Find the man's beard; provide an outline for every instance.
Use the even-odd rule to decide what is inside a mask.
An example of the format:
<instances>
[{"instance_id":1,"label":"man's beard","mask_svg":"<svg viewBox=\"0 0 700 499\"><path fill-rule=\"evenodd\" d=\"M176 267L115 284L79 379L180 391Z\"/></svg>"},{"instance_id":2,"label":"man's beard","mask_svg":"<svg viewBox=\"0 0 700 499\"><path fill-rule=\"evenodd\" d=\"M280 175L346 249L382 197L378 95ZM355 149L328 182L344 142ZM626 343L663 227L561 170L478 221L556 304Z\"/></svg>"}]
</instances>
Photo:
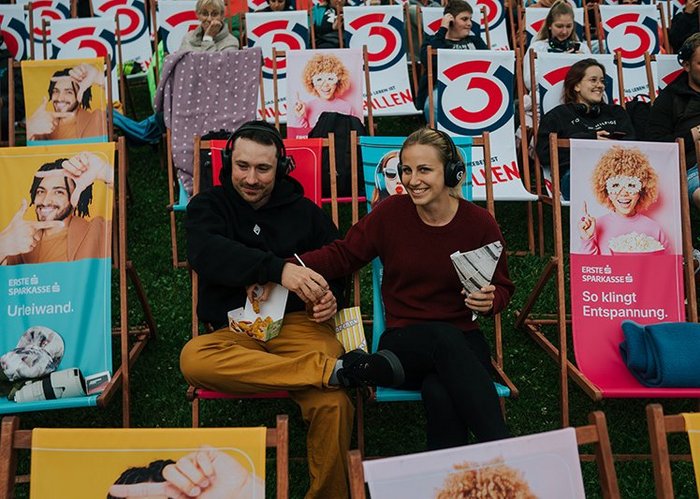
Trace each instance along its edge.
<instances>
[{"instance_id":1,"label":"man's beard","mask_svg":"<svg viewBox=\"0 0 700 499\"><path fill-rule=\"evenodd\" d=\"M65 219L72 214L73 210L73 206L69 203L63 210L58 212L53 218L48 218L43 214L41 212L44 207L59 209L59 207L55 205L44 205L44 204L36 206L36 213L38 221L61 221Z\"/></svg>"},{"instance_id":2,"label":"man's beard","mask_svg":"<svg viewBox=\"0 0 700 499\"><path fill-rule=\"evenodd\" d=\"M57 101L52 103L54 108L55 113L56 112L75 112L78 107L78 102L76 101L71 104L69 108L61 110L57 109L57 107L62 108L67 105L68 105L68 103L64 101Z\"/></svg>"}]
</instances>

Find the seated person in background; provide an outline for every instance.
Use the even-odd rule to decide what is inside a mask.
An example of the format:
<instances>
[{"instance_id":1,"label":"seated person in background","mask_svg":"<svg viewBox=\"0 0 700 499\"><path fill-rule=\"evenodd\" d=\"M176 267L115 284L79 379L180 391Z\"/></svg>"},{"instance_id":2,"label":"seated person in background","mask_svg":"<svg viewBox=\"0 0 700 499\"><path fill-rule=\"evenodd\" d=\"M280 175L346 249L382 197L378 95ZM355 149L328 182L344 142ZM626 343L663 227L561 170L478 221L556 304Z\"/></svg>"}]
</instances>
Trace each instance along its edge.
<instances>
[{"instance_id":1,"label":"seated person in background","mask_svg":"<svg viewBox=\"0 0 700 499\"><path fill-rule=\"evenodd\" d=\"M268 6L260 12L275 12L295 10L291 0L268 0Z\"/></svg>"},{"instance_id":2,"label":"seated person in background","mask_svg":"<svg viewBox=\"0 0 700 499\"><path fill-rule=\"evenodd\" d=\"M344 239L301 256L305 264L331 280L348 275L379 257L384 265L382 295L385 307L387 328L380 338L380 348L392 352L398 357L405 372L405 382L398 388L421 391L427 417L427 443L430 450L468 444L469 431L481 442L509 437L491 375L492 370L488 344L475 319L477 315L490 315L503 311L515 289L508 275L505 251L501 254L491 283L477 292L466 294L449 257L455 251L470 251L496 241L505 243L497 223L488 211L461 198L465 169L460 153L446 133L423 127L411 134L404 143L399 154L401 182L409 195L389 196L350 229Z\"/></svg>"},{"instance_id":3,"label":"seated person in background","mask_svg":"<svg viewBox=\"0 0 700 499\"><path fill-rule=\"evenodd\" d=\"M678 54L678 58L684 70L675 80L660 92L651 109L647 127L648 140L663 142L672 142L680 137L684 139L689 198L696 207L700 210L700 184L695 143L700 140L700 33L695 33L686 40Z\"/></svg>"},{"instance_id":4,"label":"seated person in background","mask_svg":"<svg viewBox=\"0 0 700 499\"><path fill-rule=\"evenodd\" d=\"M557 133L558 138L635 140L635 132L630 118L621 106L604 103L605 89L605 68L593 58L580 61L571 66L564 80L564 103L546 113L542 118L538 131L536 149L542 167L546 170L550 170L550 156L549 137L550 133ZM567 201L570 197L570 154L568 148L559 148L559 166L561 195Z\"/></svg>"},{"instance_id":5,"label":"seated person in background","mask_svg":"<svg viewBox=\"0 0 700 499\"><path fill-rule=\"evenodd\" d=\"M530 52L544 52L589 54L590 50L585 42L580 42L576 33L574 19L574 13L572 7L564 1L558 1L550 9L541 28L532 41L524 57L523 76L527 90L531 90L530 73Z\"/></svg>"},{"instance_id":6,"label":"seated person in background","mask_svg":"<svg viewBox=\"0 0 700 499\"><path fill-rule=\"evenodd\" d=\"M199 26L184 37L178 52L219 52L227 50L235 50L239 48L239 43L236 37L229 33L227 25L224 19L225 5L223 0L198 0L195 9L200 22ZM129 141L138 145L159 143L166 130L165 124L161 113L156 113L138 122L114 110L114 125L122 131Z\"/></svg>"},{"instance_id":7,"label":"seated person in background","mask_svg":"<svg viewBox=\"0 0 700 499\"><path fill-rule=\"evenodd\" d=\"M315 49L330 48L339 48L340 44L339 37L339 29L342 29L343 23L342 8L344 4L344 0L319 0L319 4L314 4L312 8L312 16L314 25Z\"/></svg>"},{"instance_id":8,"label":"seated person in background","mask_svg":"<svg viewBox=\"0 0 700 499\"><path fill-rule=\"evenodd\" d=\"M213 52L217 52L229 49L238 49L239 45L238 41L229 31L224 19L224 15L226 7L223 0L197 0L195 8L200 24L196 29L190 32L184 37L181 45L178 51Z\"/></svg>"},{"instance_id":9,"label":"seated person in background","mask_svg":"<svg viewBox=\"0 0 700 499\"><path fill-rule=\"evenodd\" d=\"M287 263L286 259L298 253L315 249L336 239L338 231L326 213L303 195L302 186L286 174L290 166L280 133L264 120L243 124L230 139L231 161L224 165L220 177L222 184L193 197L188 206L186 223L189 263L199 276L199 300L197 313L200 320L210 323L216 330L189 340L181 353L180 368L186 380L193 386L228 393L254 393L287 390L301 409L303 418L309 425L307 444L310 486L306 499L348 498L346 460L353 423L353 406L342 386L400 382L400 365L391 353L380 352L370 355L360 351L343 354L343 348L336 338L332 321L343 286L343 281L334 281L332 289L322 276L311 270ZM227 312L245 304L247 293L262 285L261 300L265 300L272 289L273 283L278 283L290 290L280 335L265 342L229 330Z\"/></svg>"},{"instance_id":10,"label":"seated person in background","mask_svg":"<svg viewBox=\"0 0 700 499\"><path fill-rule=\"evenodd\" d=\"M418 93L415 103L418 110L423 109L426 121L429 121L429 109L427 63L427 51L429 46L435 49L471 49L486 50L487 46L481 38L471 34L473 9L468 3L462 0L452 0L445 5L441 26L434 36L425 39L421 47L420 56L422 67L426 69L421 78L419 85ZM437 81L437 56L434 56L432 61L433 75L433 98L434 104L437 110L437 90L435 86Z\"/></svg>"},{"instance_id":11,"label":"seated person in background","mask_svg":"<svg viewBox=\"0 0 700 499\"><path fill-rule=\"evenodd\" d=\"M681 47L690 36L696 33L700 32L700 19L698 15L698 6L700 6L700 0L687 0L682 10L675 15L672 20L668 35L670 43L674 53L678 53Z\"/></svg>"},{"instance_id":12,"label":"seated person in background","mask_svg":"<svg viewBox=\"0 0 700 499\"><path fill-rule=\"evenodd\" d=\"M597 218L590 215L585 202L579 224L580 242L580 252L584 254L605 255L624 252L625 241L638 241L641 246L637 251L642 252L652 252L668 250L670 243L663 229L659 223L642 213L658 200L658 176L645 155L636 148L624 148L616 146L607 151L600 159L592 175L592 190L598 202L611 212Z\"/></svg>"}]
</instances>

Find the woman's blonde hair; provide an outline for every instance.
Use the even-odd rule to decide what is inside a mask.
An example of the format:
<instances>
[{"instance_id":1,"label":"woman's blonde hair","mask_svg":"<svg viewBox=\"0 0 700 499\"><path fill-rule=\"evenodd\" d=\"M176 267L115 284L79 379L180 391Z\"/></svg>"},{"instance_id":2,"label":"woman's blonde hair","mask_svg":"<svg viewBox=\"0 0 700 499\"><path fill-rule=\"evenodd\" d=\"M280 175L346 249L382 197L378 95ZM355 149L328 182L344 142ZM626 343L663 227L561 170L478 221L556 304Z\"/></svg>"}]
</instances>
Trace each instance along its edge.
<instances>
[{"instance_id":1,"label":"woman's blonde hair","mask_svg":"<svg viewBox=\"0 0 700 499\"><path fill-rule=\"evenodd\" d=\"M658 176L645 154L636 148L625 148L618 146L612 146L600 159L594 170L592 177L593 191L598 202L614 211L614 207L609 198L606 185L608 179L617 176L639 177L642 186L637 204L637 212L644 211L658 199Z\"/></svg>"},{"instance_id":2,"label":"woman's blonde hair","mask_svg":"<svg viewBox=\"0 0 700 499\"><path fill-rule=\"evenodd\" d=\"M548 13L542 26L536 36L536 40L548 40L550 36L549 31L556 18L563 15L570 15L573 22L574 18L574 13L573 9L566 1L560 0L553 4ZM578 37L574 28L569 38L574 41L578 41Z\"/></svg>"},{"instance_id":3,"label":"woman's blonde hair","mask_svg":"<svg viewBox=\"0 0 700 499\"><path fill-rule=\"evenodd\" d=\"M198 14L205 8L210 7L214 8L220 12L221 16L225 16L226 9L225 4L223 0L197 0L195 7L196 14Z\"/></svg>"},{"instance_id":4,"label":"woman's blonde hair","mask_svg":"<svg viewBox=\"0 0 700 499\"><path fill-rule=\"evenodd\" d=\"M454 147L458 158L453 158L453 148L448 142L444 133L441 133L429 127L422 127L409 135L404 142L399 153L400 165L403 163L402 158L403 153L406 148L415 145L425 145L433 147L438 151L440 160L444 168L449 161L460 160L464 162L463 156L459 148ZM455 187L448 187L451 196L457 198L463 198L462 186L467 176L466 173Z\"/></svg>"},{"instance_id":5,"label":"woman's blonde hair","mask_svg":"<svg viewBox=\"0 0 700 499\"><path fill-rule=\"evenodd\" d=\"M305 88L312 95L318 95L313 85L313 76L320 73L332 73L337 76L338 82L335 90L334 97L340 96L346 92L350 86L350 76L347 69L340 59L333 55L327 54L315 54L307 63L304 69L302 77Z\"/></svg>"}]
</instances>

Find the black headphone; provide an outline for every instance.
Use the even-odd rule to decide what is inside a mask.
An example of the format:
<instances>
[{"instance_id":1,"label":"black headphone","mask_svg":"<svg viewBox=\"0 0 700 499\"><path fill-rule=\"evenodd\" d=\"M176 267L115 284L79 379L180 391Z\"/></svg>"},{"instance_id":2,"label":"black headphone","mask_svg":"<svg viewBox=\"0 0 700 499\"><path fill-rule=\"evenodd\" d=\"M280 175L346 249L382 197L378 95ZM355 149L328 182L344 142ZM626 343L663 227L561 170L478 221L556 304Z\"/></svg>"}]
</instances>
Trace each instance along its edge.
<instances>
[{"instance_id":1,"label":"black headphone","mask_svg":"<svg viewBox=\"0 0 700 499\"><path fill-rule=\"evenodd\" d=\"M461 160L455 144L451 137L446 132L432 128L428 128L441 136L448 146L449 150L449 156L444 166L444 182L447 187L456 187L462 179L466 171L465 163ZM399 178L403 184L402 175L403 175L401 165L399 165ZM403 144L399 153L399 157L401 160L404 147Z\"/></svg>"},{"instance_id":2,"label":"black headphone","mask_svg":"<svg viewBox=\"0 0 700 499\"><path fill-rule=\"evenodd\" d=\"M440 130L434 129L434 131L443 137L449 148L449 156L444 167L444 182L447 187L456 187L462 179L466 170L466 166L460 157L453 139L445 132Z\"/></svg>"},{"instance_id":3,"label":"black headphone","mask_svg":"<svg viewBox=\"0 0 700 499\"><path fill-rule=\"evenodd\" d=\"M574 109L576 113L582 116L589 117L598 117L601 113L601 106L598 104L593 104L589 106L585 104L581 103L574 103Z\"/></svg>"},{"instance_id":4,"label":"black headphone","mask_svg":"<svg viewBox=\"0 0 700 499\"><path fill-rule=\"evenodd\" d=\"M295 167L293 159L287 156L283 140L278 130L270 124L261 120L256 120L245 123L228 137L225 147L222 152L222 157L224 169L230 169L232 166L232 159L233 145L236 139L240 137L246 132L261 132L268 135L276 147L278 156L276 168L276 179L279 179L293 171Z\"/></svg>"},{"instance_id":5,"label":"black headphone","mask_svg":"<svg viewBox=\"0 0 700 499\"><path fill-rule=\"evenodd\" d=\"M690 61L695 50L693 46L696 40L691 41L688 37L678 51L677 56L678 63L682 65L685 62Z\"/></svg>"}]
</instances>

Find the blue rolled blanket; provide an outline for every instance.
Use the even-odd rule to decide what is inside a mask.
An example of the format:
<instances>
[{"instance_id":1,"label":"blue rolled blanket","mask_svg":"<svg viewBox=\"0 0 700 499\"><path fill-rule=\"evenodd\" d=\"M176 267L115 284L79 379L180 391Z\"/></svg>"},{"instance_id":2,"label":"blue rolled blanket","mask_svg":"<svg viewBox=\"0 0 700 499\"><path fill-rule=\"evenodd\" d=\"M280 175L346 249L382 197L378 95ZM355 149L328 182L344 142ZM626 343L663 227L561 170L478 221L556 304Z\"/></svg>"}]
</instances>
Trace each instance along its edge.
<instances>
[{"instance_id":1,"label":"blue rolled blanket","mask_svg":"<svg viewBox=\"0 0 700 499\"><path fill-rule=\"evenodd\" d=\"M623 321L621 325L625 339L619 346L623 361L634 376L640 383L648 387L668 387L681 388L700 387L700 324L687 322L663 323L643 326L632 321Z\"/></svg>"}]
</instances>

